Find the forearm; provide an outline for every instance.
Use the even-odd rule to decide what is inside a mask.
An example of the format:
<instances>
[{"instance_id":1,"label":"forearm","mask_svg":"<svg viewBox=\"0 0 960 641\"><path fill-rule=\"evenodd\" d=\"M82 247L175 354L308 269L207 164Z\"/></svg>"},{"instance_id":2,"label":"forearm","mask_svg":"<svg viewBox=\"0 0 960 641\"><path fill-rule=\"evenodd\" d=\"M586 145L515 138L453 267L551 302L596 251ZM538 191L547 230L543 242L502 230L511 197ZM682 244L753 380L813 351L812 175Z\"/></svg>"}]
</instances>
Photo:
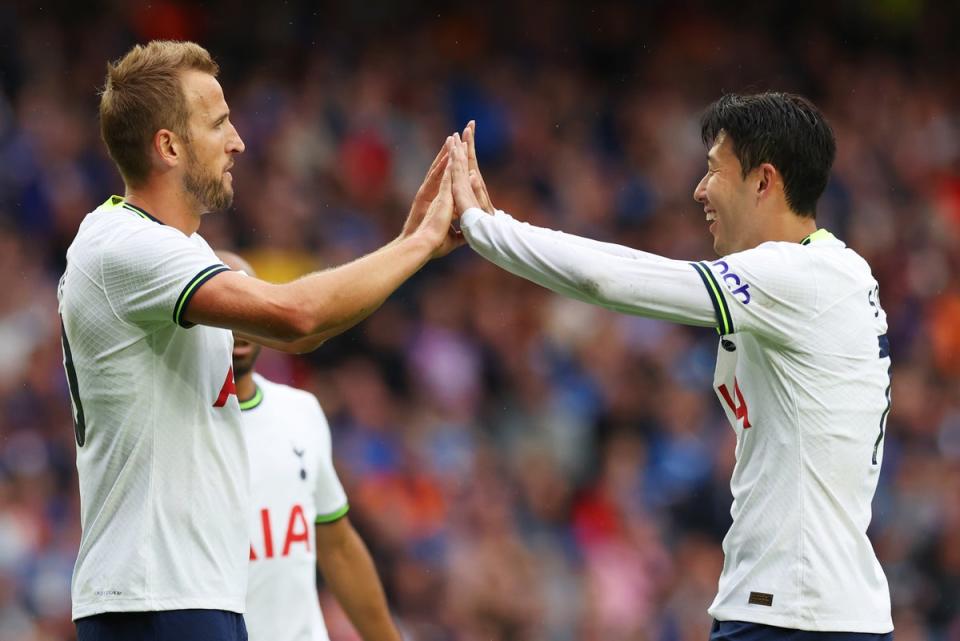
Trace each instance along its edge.
<instances>
[{"instance_id":1,"label":"forearm","mask_svg":"<svg viewBox=\"0 0 960 641\"><path fill-rule=\"evenodd\" d=\"M401 637L391 618L382 586L367 548L352 526L340 523L327 526L322 525L317 527L347 527L337 544L318 545L317 557L319 566L327 584L364 641L400 641Z\"/></svg>"},{"instance_id":2,"label":"forearm","mask_svg":"<svg viewBox=\"0 0 960 641\"><path fill-rule=\"evenodd\" d=\"M344 331L370 315L404 282L429 260L432 248L415 236L409 236L392 242L377 251L339 267L308 275L286 285L288 297L293 301L299 301L306 323L307 336L328 338Z\"/></svg>"},{"instance_id":3,"label":"forearm","mask_svg":"<svg viewBox=\"0 0 960 641\"><path fill-rule=\"evenodd\" d=\"M430 259L433 247L420 236L414 234L394 241L374 252L344 265L305 276L291 283L276 285L230 271L217 275L197 289L183 316L188 322L227 328L260 340L263 344L288 351L305 351L346 330L362 320L379 307L390 294Z\"/></svg>"},{"instance_id":4,"label":"forearm","mask_svg":"<svg viewBox=\"0 0 960 641\"><path fill-rule=\"evenodd\" d=\"M510 272L564 295L621 312L701 326L715 326L717 321L712 303L696 270L688 262L672 260L652 254L521 223L504 214L491 216L476 210L467 210L461 220L461 229L472 248L487 259Z\"/></svg>"}]
</instances>

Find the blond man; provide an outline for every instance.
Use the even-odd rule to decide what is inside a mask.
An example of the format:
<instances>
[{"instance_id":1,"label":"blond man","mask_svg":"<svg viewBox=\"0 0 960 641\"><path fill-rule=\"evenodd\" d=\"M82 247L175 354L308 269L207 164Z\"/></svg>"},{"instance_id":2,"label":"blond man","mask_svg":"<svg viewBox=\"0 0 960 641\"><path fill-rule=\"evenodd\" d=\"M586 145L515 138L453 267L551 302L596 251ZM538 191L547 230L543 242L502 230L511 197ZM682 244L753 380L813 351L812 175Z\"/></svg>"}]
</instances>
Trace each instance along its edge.
<instances>
[{"instance_id":1,"label":"blond man","mask_svg":"<svg viewBox=\"0 0 960 641\"><path fill-rule=\"evenodd\" d=\"M84 219L67 253L67 267L58 289L65 367L73 403L81 500L82 537L72 585L73 613L80 639L229 640L247 638L243 620L249 547L247 458L232 367L232 329L279 350L308 351L365 318L426 261L445 254L462 242L450 229L452 209L445 155L441 152L427 174L400 235L388 245L347 265L307 276L287 285L273 285L228 269L197 233L202 215L229 207L233 196L232 165L244 149L217 78L218 66L204 49L194 43L159 41L136 47L109 67L100 105L101 134L125 184L125 196L113 196Z\"/></svg>"}]
</instances>

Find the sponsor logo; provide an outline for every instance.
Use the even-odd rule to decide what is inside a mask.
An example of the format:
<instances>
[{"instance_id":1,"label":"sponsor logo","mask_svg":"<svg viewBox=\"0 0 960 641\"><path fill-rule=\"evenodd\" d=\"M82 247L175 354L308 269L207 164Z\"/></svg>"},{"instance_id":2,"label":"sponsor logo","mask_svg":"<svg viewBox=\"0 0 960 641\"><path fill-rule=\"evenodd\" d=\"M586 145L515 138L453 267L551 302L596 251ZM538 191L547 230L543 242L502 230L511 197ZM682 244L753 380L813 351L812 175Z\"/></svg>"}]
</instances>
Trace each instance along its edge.
<instances>
[{"instance_id":1,"label":"sponsor logo","mask_svg":"<svg viewBox=\"0 0 960 641\"><path fill-rule=\"evenodd\" d=\"M227 372L226 377L213 406L219 408L224 407L230 395L237 396L237 394L232 365L230 366Z\"/></svg>"},{"instance_id":2,"label":"sponsor logo","mask_svg":"<svg viewBox=\"0 0 960 641\"><path fill-rule=\"evenodd\" d=\"M757 592L751 592L749 596L748 603L751 604L772 607L773 599L774 594Z\"/></svg>"},{"instance_id":3,"label":"sponsor logo","mask_svg":"<svg viewBox=\"0 0 960 641\"><path fill-rule=\"evenodd\" d=\"M723 280L733 296L746 305L750 303L752 297L749 288L749 284L743 282L739 275L732 271L728 263L723 260L717 260L711 264L718 269Z\"/></svg>"},{"instance_id":4,"label":"sponsor logo","mask_svg":"<svg viewBox=\"0 0 960 641\"><path fill-rule=\"evenodd\" d=\"M284 542L281 554L275 554L273 534L270 511L266 508L260 509L260 523L262 531L263 548L259 555L255 549L251 542L249 557L251 561L261 559L269 559L277 556L288 557L294 544L302 543L308 553L310 552L309 527L302 506L294 503L287 521L287 525L284 537Z\"/></svg>"}]
</instances>

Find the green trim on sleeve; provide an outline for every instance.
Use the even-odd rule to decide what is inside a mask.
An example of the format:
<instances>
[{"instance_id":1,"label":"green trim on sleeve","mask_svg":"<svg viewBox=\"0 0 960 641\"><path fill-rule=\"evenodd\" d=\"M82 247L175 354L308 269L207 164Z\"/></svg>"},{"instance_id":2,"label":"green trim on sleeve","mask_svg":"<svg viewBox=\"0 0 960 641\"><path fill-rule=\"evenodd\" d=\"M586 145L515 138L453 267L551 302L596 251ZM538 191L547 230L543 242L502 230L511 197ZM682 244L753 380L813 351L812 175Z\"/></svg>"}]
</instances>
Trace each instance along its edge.
<instances>
[{"instance_id":1,"label":"green trim on sleeve","mask_svg":"<svg viewBox=\"0 0 960 641\"><path fill-rule=\"evenodd\" d=\"M349 502L335 512L324 515L317 515L315 522L317 524L328 524L338 520L347 514L349 510Z\"/></svg>"},{"instance_id":2,"label":"green trim on sleeve","mask_svg":"<svg viewBox=\"0 0 960 641\"><path fill-rule=\"evenodd\" d=\"M703 262L697 263L691 262L690 264L697 272L700 276L709 295L713 306L717 322L717 331L721 336L734 333L734 325L730 311L720 286L715 277L711 269Z\"/></svg>"},{"instance_id":3,"label":"green trim on sleeve","mask_svg":"<svg viewBox=\"0 0 960 641\"><path fill-rule=\"evenodd\" d=\"M262 403L264 396L260 387L256 385L254 396L247 400L239 402L240 409L243 411L252 410Z\"/></svg>"},{"instance_id":4,"label":"green trim on sleeve","mask_svg":"<svg viewBox=\"0 0 960 641\"><path fill-rule=\"evenodd\" d=\"M174 322L182 327L188 328L194 325L183 320L182 316L185 309L189 302L200 286L214 276L224 271L229 271L229 268L222 264L218 263L203 269L193 278L192 278L184 288L178 298L174 308L173 317Z\"/></svg>"}]
</instances>

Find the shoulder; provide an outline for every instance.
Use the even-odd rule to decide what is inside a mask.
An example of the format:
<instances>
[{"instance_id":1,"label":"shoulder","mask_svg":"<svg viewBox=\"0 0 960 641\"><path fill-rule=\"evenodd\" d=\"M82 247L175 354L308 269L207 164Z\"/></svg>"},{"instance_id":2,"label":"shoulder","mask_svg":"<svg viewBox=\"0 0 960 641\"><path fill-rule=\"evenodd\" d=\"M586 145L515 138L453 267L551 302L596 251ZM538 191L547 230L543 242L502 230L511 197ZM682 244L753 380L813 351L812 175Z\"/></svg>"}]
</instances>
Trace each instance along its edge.
<instances>
[{"instance_id":1,"label":"shoulder","mask_svg":"<svg viewBox=\"0 0 960 641\"><path fill-rule=\"evenodd\" d=\"M255 372L254 379L263 392L265 403L268 398L270 403L280 408L286 408L291 411L322 412L318 401L314 395L306 391L284 384L272 381Z\"/></svg>"}]
</instances>

